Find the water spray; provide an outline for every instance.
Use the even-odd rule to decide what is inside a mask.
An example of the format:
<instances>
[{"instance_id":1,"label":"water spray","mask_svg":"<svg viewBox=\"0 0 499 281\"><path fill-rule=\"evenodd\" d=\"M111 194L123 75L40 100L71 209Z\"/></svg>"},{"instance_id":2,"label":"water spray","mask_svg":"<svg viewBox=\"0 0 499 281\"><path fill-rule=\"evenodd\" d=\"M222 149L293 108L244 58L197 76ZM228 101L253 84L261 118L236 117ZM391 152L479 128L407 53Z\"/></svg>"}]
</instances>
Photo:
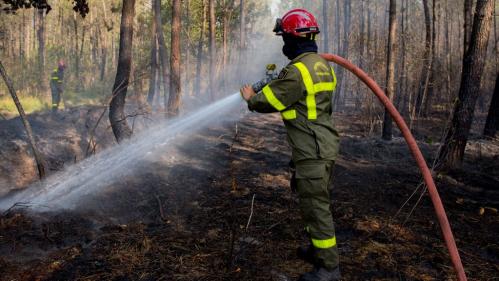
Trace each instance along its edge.
<instances>
[{"instance_id":1,"label":"water spray","mask_svg":"<svg viewBox=\"0 0 499 281\"><path fill-rule=\"evenodd\" d=\"M84 204L87 196L107 191L114 183L132 173L137 167L138 162L151 156L161 155L167 145L174 143L174 139L179 135L186 136L191 135L203 127L219 120L229 112L240 104L242 100L239 93L235 93L193 113L163 122L136 135L130 140L119 145L105 150L98 154L88 158L57 173L40 182L34 184L25 189L6 198L0 199L0 210L8 209L17 203L24 203L29 205L31 210L36 211L45 208L52 210L61 209L73 209Z\"/></svg>"},{"instance_id":2,"label":"water spray","mask_svg":"<svg viewBox=\"0 0 499 281\"><path fill-rule=\"evenodd\" d=\"M339 56L331 54L320 54L324 59L337 64L345 68L355 75L369 87L385 107L399 128L418 166L421 171L424 180L428 188L429 194L435 210L444 239L459 281L466 281L467 279L449 222L443 205L430 170L409 128L400 114L390 100L376 82L362 70L347 60Z\"/></svg>"}]
</instances>

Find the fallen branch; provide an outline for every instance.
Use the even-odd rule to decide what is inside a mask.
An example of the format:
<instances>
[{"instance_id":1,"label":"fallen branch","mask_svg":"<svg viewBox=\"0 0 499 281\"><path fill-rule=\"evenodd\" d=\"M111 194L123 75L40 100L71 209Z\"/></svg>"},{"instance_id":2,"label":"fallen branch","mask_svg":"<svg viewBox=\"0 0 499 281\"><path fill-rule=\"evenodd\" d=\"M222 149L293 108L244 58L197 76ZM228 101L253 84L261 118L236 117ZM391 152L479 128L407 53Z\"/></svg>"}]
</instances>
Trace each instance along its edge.
<instances>
[{"instance_id":1,"label":"fallen branch","mask_svg":"<svg viewBox=\"0 0 499 281\"><path fill-rule=\"evenodd\" d=\"M9 208L2 213L2 216L5 216L11 212L9 211L11 211L17 207L21 207L28 208L31 206L28 202L18 202L14 204Z\"/></svg>"},{"instance_id":2,"label":"fallen branch","mask_svg":"<svg viewBox=\"0 0 499 281\"><path fill-rule=\"evenodd\" d=\"M104 115L107 111L108 108L106 107L99 117L96 123L90 132L90 137L86 150L86 155L88 158L89 154L89 151L91 146L94 141L95 132ZM96 144L94 145L93 146L93 153L95 153L95 148Z\"/></svg>"},{"instance_id":3,"label":"fallen branch","mask_svg":"<svg viewBox=\"0 0 499 281\"><path fill-rule=\"evenodd\" d=\"M248 219L246 227L246 231L248 231L249 225L250 225L253 214L254 204L254 202L256 194L254 194L252 198L251 207L250 215Z\"/></svg>"}]
</instances>

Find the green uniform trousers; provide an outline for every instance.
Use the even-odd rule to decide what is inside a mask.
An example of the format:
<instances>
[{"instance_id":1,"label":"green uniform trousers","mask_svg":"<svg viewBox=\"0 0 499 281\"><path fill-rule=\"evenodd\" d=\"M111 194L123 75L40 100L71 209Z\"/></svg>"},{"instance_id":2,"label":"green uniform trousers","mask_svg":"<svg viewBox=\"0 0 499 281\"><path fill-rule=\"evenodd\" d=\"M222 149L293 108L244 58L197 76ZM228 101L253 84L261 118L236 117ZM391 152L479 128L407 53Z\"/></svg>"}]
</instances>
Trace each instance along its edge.
<instances>
[{"instance_id":1,"label":"green uniform trousers","mask_svg":"<svg viewBox=\"0 0 499 281\"><path fill-rule=\"evenodd\" d=\"M295 169L292 184L294 184L299 198L299 203L301 214L305 224L305 228L309 235L314 249L314 253L315 264L330 269L337 267L339 263L338 250L336 243L335 232L332 215L330 208L331 205L329 184L331 180L334 161L322 160L307 160L294 163Z\"/></svg>"},{"instance_id":2,"label":"green uniform trousers","mask_svg":"<svg viewBox=\"0 0 499 281\"><path fill-rule=\"evenodd\" d=\"M62 87L62 86L59 82L52 80L50 84L52 97L52 110L55 111L58 109L61 101Z\"/></svg>"}]
</instances>

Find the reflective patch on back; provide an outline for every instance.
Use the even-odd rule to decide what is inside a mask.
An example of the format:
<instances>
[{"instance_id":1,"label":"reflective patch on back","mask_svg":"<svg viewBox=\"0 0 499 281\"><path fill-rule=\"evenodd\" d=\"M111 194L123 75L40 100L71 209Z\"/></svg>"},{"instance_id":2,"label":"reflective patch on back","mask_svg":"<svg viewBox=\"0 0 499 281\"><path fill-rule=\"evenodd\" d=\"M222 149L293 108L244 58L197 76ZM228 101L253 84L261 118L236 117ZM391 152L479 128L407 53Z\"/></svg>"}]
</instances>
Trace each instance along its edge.
<instances>
[{"instance_id":1,"label":"reflective patch on back","mask_svg":"<svg viewBox=\"0 0 499 281\"><path fill-rule=\"evenodd\" d=\"M324 64L323 62L319 61L320 62L316 62L314 66L314 70L318 76L331 76L331 73L329 67Z\"/></svg>"}]
</instances>

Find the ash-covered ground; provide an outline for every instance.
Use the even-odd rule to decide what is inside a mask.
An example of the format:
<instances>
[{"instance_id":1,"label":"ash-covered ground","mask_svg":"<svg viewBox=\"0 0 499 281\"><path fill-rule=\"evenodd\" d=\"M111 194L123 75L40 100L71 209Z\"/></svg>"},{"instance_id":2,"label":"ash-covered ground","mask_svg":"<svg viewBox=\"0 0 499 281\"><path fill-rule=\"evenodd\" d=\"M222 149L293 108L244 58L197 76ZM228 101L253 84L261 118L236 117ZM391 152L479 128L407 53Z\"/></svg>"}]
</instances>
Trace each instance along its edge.
<instances>
[{"instance_id":1,"label":"ash-covered ground","mask_svg":"<svg viewBox=\"0 0 499 281\"><path fill-rule=\"evenodd\" d=\"M30 206L20 205L0 215L0 280L292 280L311 267L296 258L295 249L306 241L301 222L296 197L288 187L289 150L279 116L249 114L239 122L229 121L209 127L192 136L181 136L159 156L146 158L137 163L140 168L114 182L112 188L91 195L79 208L69 211L43 209L33 212ZM342 135L341 154L336 164L332 199L344 280L456 280L429 197L422 193L420 174L403 141L397 138L390 143L365 135L366 127L358 117L339 114L335 119ZM499 231L499 145L496 141L475 139L470 142L463 170L436 175L437 185L445 205L463 261L470 280L492 280L499 275L499 246L497 238ZM38 141L53 171L85 157L89 134L103 109L82 108L62 113L56 118L44 113L32 117ZM2 121L1 185L4 193L14 188L22 188L36 180L36 170L16 120ZM437 150L439 137L441 121L430 120L420 131L421 147L430 163ZM96 130L97 151L114 144L106 120Z\"/></svg>"}]
</instances>

